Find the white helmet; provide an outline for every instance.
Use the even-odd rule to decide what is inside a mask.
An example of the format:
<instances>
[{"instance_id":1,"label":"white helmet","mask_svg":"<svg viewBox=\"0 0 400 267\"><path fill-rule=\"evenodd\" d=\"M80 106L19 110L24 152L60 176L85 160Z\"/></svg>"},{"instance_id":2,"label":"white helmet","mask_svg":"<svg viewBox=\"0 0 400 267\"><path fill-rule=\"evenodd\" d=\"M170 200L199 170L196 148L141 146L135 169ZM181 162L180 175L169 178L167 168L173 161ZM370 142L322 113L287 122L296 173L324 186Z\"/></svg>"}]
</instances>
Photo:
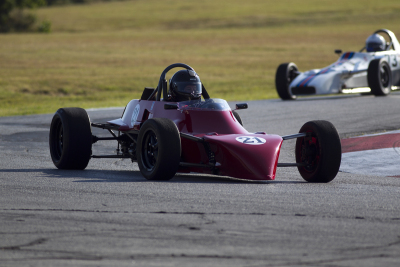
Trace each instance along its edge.
<instances>
[{"instance_id":1,"label":"white helmet","mask_svg":"<svg viewBox=\"0 0 400 267\"><path fill-rule=\"evenodd\" d=\"M366 41L366 48L367 52L371 52L384 51L386 48L386 42L384 38L381 35L377 34L373 34L369 36Z\"/></svg>"}]
</instances>

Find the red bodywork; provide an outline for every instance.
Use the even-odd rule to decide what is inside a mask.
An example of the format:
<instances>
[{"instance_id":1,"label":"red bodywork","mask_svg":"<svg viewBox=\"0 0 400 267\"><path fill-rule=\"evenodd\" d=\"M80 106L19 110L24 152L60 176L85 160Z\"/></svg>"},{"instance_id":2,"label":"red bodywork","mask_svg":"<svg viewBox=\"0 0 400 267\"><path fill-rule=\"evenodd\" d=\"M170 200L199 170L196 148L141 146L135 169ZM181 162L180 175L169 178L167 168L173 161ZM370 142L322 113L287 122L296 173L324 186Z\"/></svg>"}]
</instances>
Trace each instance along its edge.
<instances>
[{"instance_id":1,"label":"red bodywork","mask_svg":"<svg viewBox=\"0 0 400 267\"><path fill-rule=\"evenodd\" d=\"M140 125L148 119L160 117L171 119L177 125L179 132L202 138L205 142L201 143L187 138L181 137L182 150L181 157L181 161L187 163L191 163L191 166L180 166L179 172L191 172L215 174L253 180L274 180L281 146L283 139L277 135L271 135L263 133L250 133L245 129L241 125L235 118L231 110L217 110L197 109L181 107L177 109L165 109L164 104L169 103L162 101L132 100L127 106L121 119L111 121L107 122L119 126L119 131L123 132L137 131L140 129ZM209 151L211 151L214 162L214 168L206 168L198 166L192 166L198 164L205 165L209 165L210 158ZM209 148L204 148L206 144Z\"/></svg>"}]
</instances>

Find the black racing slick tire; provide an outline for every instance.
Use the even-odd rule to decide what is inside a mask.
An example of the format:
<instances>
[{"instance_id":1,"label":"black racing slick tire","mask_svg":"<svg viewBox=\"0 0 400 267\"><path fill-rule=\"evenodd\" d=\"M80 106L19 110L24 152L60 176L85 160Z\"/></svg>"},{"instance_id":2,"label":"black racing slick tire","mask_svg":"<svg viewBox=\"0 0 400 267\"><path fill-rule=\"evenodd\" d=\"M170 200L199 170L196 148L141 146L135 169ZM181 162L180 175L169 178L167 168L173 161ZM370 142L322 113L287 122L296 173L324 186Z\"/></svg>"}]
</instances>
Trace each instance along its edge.
<instances>
[{"instance_id":1,"label":"black racing slick tire","mask_svg":"<svg viewBox=\"0 0 400 267\"><path fill-rule=\"evenodd\" d=\"M235 118L240 124L241 125L243 126L243 124L242 120L240 116L236 111L232 111L233 114Z\"/></svg>"},{"instance_id":2,"label":"black racing slick tire","mask_svg":"<svg viewBox=\"0 0 400 267\"><path fill-rule=\"evenodd\" d=\"M92 136L90 120L86 111L81 108L60 108L53 117L50 128L49 141L50 152L53 163L59 169L73 169L82 170L86 168L91 157L92 149Z\"/></svg>"},{"instance_id":3,"label":"black racing slick tire","mask_svg":"<svg viewBox=\"0 0 400 267\"><path fill-rule=\"evenodd\" d=\"M297 139L295 148L296 162L304 164L304 166L298 166L299 173L306 181L316 183L326 183L332 181L338 173L341 161L341 142L337 131L333 124L327 121L319 120L317 121L311 121L304 124L299 131L301 133L308 133L307 137L302 137Z\"/></svg>"},{"instance_id":4,"label":"black racing slick tire","mask_svg":"<svg viewBox=\"0 0 400 267\"><path fill-rule=\"evenodd\" d=\"M152 118L154 119L149 119L141 126L138 137L136 155L139 168L144 177L149 180L169 180L175 175L179 167L181 151L181 146L180 135L177 127L172 120L165 118Z\"/></svg>"},{"instance_id":5,"label":"black racing slick tire","mask_svg":"<svg viewBox=\"0 0 400 267\"><path fill-rule=\"evenodd\" d=\"M381 58L382 59L375 59L371 61L369 65L367 74L368 84L371 90L371 93L377 96L383 96L387 95L391 92L392 82L392 75L390 67L388 63L385 59Z\"/></svg>"},{"instance_id":6,"label":"black racing slick tire","mask_svg":"<svg viewBox=\"0 0 400 267\"><path fill-rule=\"evenodd\" d=\"M291 82L295 79L298 74L298 69L296 65L294 63L290 62L291 63L284 63L278 66L275 77L275 84L277 92L279 96L282 100L292 100L296 99L296 96L291 93L289 86Z\"/></svg>"}]
</instances>

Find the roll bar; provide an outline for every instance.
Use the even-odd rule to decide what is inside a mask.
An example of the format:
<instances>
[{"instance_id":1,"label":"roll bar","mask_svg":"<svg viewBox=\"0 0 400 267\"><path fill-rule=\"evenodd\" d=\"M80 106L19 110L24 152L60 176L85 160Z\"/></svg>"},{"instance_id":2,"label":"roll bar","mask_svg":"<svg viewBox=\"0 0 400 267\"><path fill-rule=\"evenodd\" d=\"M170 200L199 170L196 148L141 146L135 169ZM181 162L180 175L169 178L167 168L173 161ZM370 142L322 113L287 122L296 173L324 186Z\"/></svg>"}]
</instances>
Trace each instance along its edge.
<instances>
[{"instance_id":1,"label":"roll bar","mask_svg":"<svg viewBox=\"0 0 400 267\"><path fill-rule=\"evenodd\" d=\"M163 94L163 98L166 99L168 98L167 85L167 81L165 78L168 71L174 68L180 67L189 70L195 71L193 68L186 64L182 63L175 63L169 66L161 73L158 85L155 91L156 93L157 91L156 101L160 101L161 97L161 91ZM202 87L202 94L205 99L206 99L210 98L207 92L204 87L203 85ZM149 99L155 95L153 94L152 94Z\"/></svg>"}]
</instances>

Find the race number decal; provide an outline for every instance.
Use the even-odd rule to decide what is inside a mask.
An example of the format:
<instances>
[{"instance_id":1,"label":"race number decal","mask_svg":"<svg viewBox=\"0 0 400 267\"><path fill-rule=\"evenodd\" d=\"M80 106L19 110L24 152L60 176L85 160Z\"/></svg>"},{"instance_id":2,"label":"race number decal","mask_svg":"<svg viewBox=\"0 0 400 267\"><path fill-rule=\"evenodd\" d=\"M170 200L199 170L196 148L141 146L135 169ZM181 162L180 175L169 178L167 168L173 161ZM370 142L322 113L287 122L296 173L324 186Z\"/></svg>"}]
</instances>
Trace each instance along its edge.
<instances>
[{"instance_id":1,"label":"race number decal","mask_svg":"<svg viewBox=\"0 0 400 267\"><path fill-rule=\"evenodd\" d=\"M236 138L237 141L243 143L243 144L254 145L261 145L267 142L266 141L264 138L253 136L241 136Z\"/></svg>"},{"instance_id":2,"label":"race number decal","mask_svg":"<svg viewBox=\"0 0 400 267\"><path fill-rule=\"evenodd\" d=\"M137 104L134 109L133 114L132 112L131 125L133 126L134 124L137 120L140 110L140 106L141 105Z\"/></svg>"}]
</instances>

